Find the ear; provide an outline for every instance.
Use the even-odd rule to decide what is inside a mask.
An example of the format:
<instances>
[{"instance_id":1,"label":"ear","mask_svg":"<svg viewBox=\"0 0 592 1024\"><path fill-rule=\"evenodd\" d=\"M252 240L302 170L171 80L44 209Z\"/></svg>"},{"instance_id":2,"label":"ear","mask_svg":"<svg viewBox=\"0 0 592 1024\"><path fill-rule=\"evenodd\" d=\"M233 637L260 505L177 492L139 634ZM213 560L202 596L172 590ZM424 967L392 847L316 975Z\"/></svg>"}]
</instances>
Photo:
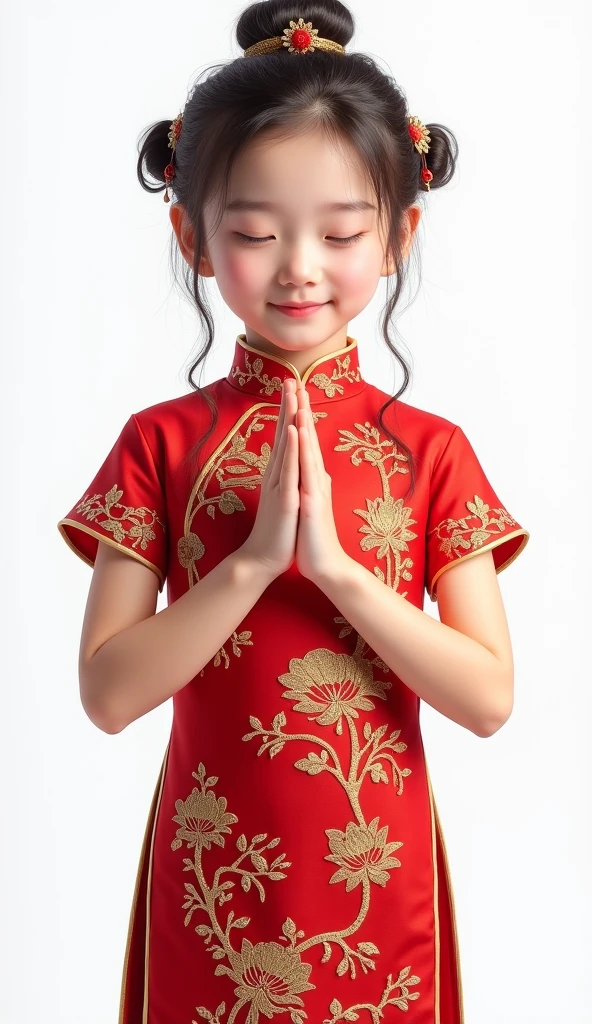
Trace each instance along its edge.
<instances>
[{"instance_id":1,"label":"ear","mask_svg":"<svg viewBox=\"0 0 592 1024\"><path fill-rule=\"evenodd\" d=\"M407 257L421 216L421 209L417 206L410 206L403 214L402 218L401 237L401 252L403 260ZM381 272L381 276L391 276L395 271L394 259L390 250L385 258Z\"/></svg>"},{"instance_id":2,"label":"ear","mask_svg":"<svg viewBox=\"0 0 592 1024\"><path fill-rule=\"evenodd\" d=\"M181 203L173 203L168 214L181 252L186 261L193 270L194 264L195 242L195 233L186 209ZM206 249L200 260L198 272L202 277L214 277L214 271Z\"/></svg>"},{"instance_id":3,"label":"ear","mask_svg":"<svg viewBox=\"0 0 592 1024\"><path fill-rule=\"evenodd\" d=\"M411 205L405 212L403 216L402 231L402 254L405 259L409 252L421 215L421 210L419 206Z\"/></svg>"}]
</instances>

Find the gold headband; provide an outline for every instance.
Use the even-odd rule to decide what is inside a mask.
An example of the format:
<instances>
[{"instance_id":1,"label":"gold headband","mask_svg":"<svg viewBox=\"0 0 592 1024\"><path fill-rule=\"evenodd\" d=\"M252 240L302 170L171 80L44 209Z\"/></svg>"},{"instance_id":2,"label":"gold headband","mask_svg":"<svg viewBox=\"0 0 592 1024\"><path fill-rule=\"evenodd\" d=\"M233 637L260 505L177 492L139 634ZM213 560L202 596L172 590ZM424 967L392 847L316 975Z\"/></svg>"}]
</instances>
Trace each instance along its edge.
<instances>
[{"instance_id":1,"label":"gold headband","mask_svg":"<svg viewBox=\"0 0 592 1024\"><path fill-rule=\"evenodd\" d=\"M246 57L265 54L287 47L290 53L302 54L319 50L336 53L340 55L345 55L345 49L341 44L318 36L318 29L312 29L312 22L306 22L300 17L297 23L291 20L288 28L284 29L283 35L268 38L254 44L246 49L243 55Z\"/></svg>"}]
</instances>

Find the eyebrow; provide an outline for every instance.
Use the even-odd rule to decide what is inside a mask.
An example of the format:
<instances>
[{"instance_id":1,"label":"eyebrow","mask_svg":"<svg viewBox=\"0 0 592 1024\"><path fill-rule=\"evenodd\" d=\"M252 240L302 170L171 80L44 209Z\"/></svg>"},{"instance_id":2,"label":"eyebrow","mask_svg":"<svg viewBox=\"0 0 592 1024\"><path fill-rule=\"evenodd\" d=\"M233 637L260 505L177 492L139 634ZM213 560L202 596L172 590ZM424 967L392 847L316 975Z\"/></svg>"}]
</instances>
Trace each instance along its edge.
<instances>
[{"instance_id":1,"label":"eyebrow","mask_svg":"<svg viewBox=\"0 0 592 1024\"><path fill-rule=\"evenodd\" d=\"M226 211L230 212L241 211L272 211L278 209L278 205L269 201L261 201L246 199L236 199L227 204ZM322 205L320 209L339 212L348 211L359 212L372 209L376 211L376 206L372 203L361 199L348 202L333 202Z\"/></svg>"}]
</instances>

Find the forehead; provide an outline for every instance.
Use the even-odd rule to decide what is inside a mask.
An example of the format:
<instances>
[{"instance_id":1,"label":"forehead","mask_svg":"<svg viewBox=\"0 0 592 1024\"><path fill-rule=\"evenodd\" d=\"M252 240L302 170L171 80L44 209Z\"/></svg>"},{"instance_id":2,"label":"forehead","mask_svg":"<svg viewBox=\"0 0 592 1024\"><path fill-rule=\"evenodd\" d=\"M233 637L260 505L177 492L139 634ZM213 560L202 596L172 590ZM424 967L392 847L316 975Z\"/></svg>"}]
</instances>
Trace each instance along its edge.
<instances>
[{"instance_id":1,"label":"forehead","mask_svg":"<svg viewBox=\"0 0 592 1024\"><path fill-rule=\"evenodd\" d=\"M226 210L238 209L238 201L249 200L266 204L270 212L301 209L346 210L353 202L360 211L375 206L373 193L361 159L351 144L345 139L331 138L322 131L309 132L284 139L268 133L257 136L238 155L230 175ZM241 203L243 210L248 207Z\"/></svg>"}]
</instances>

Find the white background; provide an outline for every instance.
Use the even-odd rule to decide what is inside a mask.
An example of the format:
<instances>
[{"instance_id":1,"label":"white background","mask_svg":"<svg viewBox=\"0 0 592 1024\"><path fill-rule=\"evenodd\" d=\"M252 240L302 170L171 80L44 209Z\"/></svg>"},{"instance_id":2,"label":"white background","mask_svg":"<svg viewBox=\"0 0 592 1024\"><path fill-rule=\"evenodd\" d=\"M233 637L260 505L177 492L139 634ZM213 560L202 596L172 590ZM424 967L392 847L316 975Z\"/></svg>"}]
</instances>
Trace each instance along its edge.
<instances>
[{"instance_id":1,"label":"white background","mask_svg":"<svg viewBox=\"0 0 592 1024\"><path fill-rule=\"evenodd\" d=\"M405 88L411 114L451 127L461 147L454 183L427 197L421 231L423 282L419 297L398 323L413 361L413 385L402 399L461 424L501 500L532 536L526 550L499 578L514 642L516 707L505 728L484 741L423 706L425 746L453 872L468 1024L583 1024L590 1020L590 655L590 213L589 8L584 2L400 3L352 0L358 28L351 47L375 54ZM90 482L131 412L186 392L185 372L195 351L197 318L170 285L168 247L171 228L162 195L145 194L136 180L136 141L145 124L177 114L198 71L240 53L232 35L240 3L30 2L18 6L3 0L0 63L2 110L1 250L3 603L1 752L2 792L0 1024L115 1024L130 905L145 821L171 724L171 701L115 736L103 734L87 720L79 701L76 656L91 570L66 547L55 526ZM384 296L381 290L348 330L359 342L363 376L391 393L402 378L381 342L377 318ZM227 374L240 322L217 301L216 346L201 383ZM427 615L438 609L426 598Z\"/></svg>"}]
</instances>

